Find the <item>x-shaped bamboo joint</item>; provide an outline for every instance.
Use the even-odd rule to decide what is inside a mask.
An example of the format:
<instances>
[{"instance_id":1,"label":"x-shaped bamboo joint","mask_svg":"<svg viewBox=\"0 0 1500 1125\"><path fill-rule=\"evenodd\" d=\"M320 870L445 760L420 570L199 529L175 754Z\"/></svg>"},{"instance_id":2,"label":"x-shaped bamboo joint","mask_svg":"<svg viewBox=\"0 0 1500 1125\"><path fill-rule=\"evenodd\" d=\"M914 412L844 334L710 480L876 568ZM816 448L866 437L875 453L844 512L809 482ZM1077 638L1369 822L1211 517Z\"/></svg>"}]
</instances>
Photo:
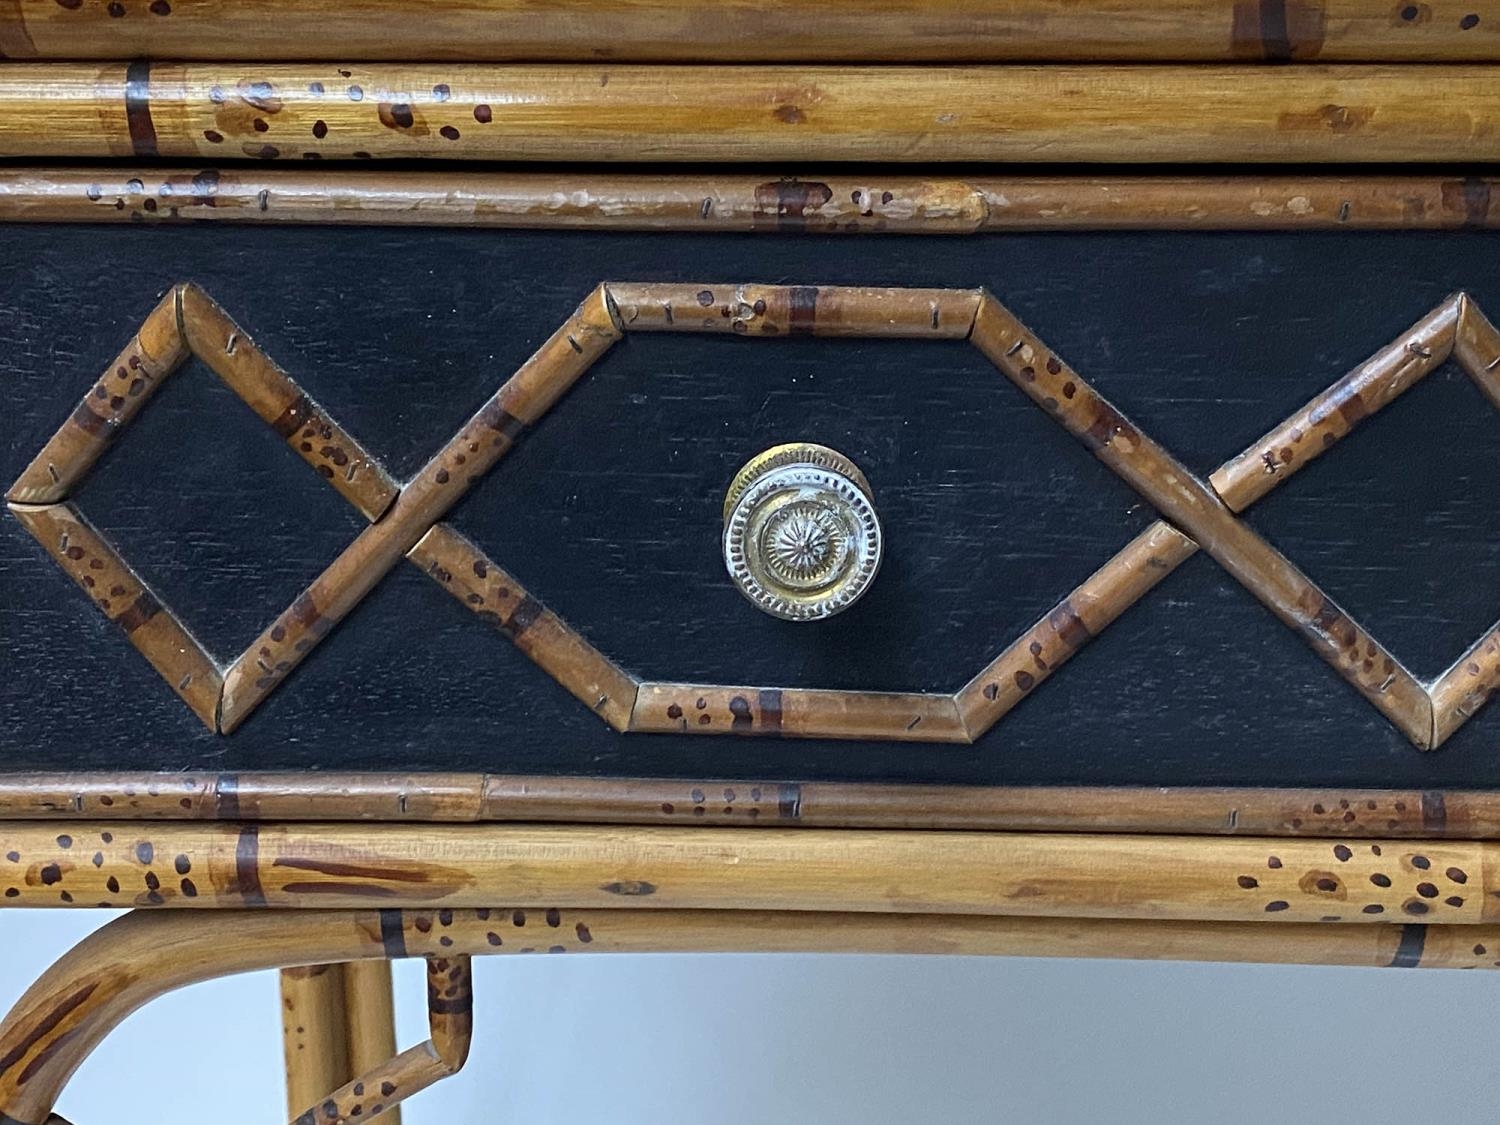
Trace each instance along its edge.
<instances>
[{"instance_id":1,"label":"x-shaped bamboo joint","mask_svg":"<svg viewBox=\"0 0 1500 1125\"><path fill-rule=\"evenodd\" d=\"M175 287L8 492L11 510L211 729L227 734L236 728L404 556L507 636L521 651L617 730L973 742L1188 557L1202 548L1423 750L1438 747L1500 688L1500 626L1490 629L1437 678L1422 682L1238 515L1451 358L1500 408L1500 334L1462 292L1452 296L1203 482L1089 385L990 294L981 290L607 283L598 287L542 346L408 482L399 485L192 283ZM1158 510L1159 517L955 693L900 693L652 682L621 670L442 518L625 332L709 332L762 340L788 335L968 340L1013 383ZM190 354L200 358L372 522L230 665L220 666L66 497L151 394Z\"/></svg>"}]
</instances>

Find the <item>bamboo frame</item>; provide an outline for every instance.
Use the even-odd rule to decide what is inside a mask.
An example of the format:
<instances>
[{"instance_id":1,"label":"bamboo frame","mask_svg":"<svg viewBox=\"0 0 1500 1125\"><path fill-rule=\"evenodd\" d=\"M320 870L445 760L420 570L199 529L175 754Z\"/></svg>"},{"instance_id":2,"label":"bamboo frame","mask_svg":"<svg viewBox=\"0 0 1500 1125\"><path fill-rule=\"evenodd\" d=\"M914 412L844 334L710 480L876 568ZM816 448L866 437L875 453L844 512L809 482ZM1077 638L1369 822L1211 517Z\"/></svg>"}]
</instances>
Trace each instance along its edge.
<instances>
[{"instance_id":1,"label":"bamboo frame","mask_svg":"<svg viewBox=\"0 0 1500 1125\"><path fill-rule=\"evenodd\" d=\"M1236 515L1451 358L1499 405L1500 335L1462 292L1453 296L1202 483L1128 420L989 294L962 290L612 282L601 285L412 480L397 489L369 457L247 342L239 355L256 357L244 368L228 363L240 330L192 285L175 290L185 344L220 364L222 375L309 458L350 463L349 476L316 466L358 506L364 481L376 482L372 522L234 662L221 670L65 500L102 448L91 407L110 377L93 389L8 493L13 511L81 585L94 592L96 562L128 598L94 597L213 730L230 734L404 555L486 621L617 731L885 739L968 744L981 736L1103 629L1201 547L1421 749L1434 749L1482 707L1500 684L1500 625L1485 633L1441 676L1421 682L1309 578ZM480 548L438 521L616 341L633 332L704 332L761 339L798 335L966 340L1160 512L1155 521L954 693L898 693L642 681L623 671L528 592ZM337 437L332 447L301 439L319 424ZM139 408L118 395L114 431ZM372 465L355 487L353 469Z\"/></svg>"},{"instance_id":2,"label":"bamboo frame","mask_svg":"<svg viewBox=\"0 0 1500 1125\"><path fill-rule=\"evenodd\" d=\"M843 234L872 233L963 234L1016 230L1189 229L1236 230L1492 229L1500 223L1500 181L1480 176L1409 175L1127 176L913 176L876 169L855 174L782 176L769 173L645 175L604 172L470 172L458 182L440 173L219 166L170 169L140 166L75 169L60 167L0 169L0 222L182 223L187 222L301 223Z\"/></svg>"},{"instance_id":3,"label":"bamboo frame","mask_svg":"<svg viewBox=\"0 0 1500 1125\"><path fill-rule=\"evenodd\" d=\"M718 828L791 827L1123 832L1207 835L1500 839L1500 792L1451 790L947 786L924 784L809 782L745 778L600 778L490 774L361 774L321 772L197 774L0 774L0 821L50 820L125 821L193 820L334 822L650 824Z\"/></svg>"},{"instance_id":4,"label":"bamboo frame","mask_svg":"<svg viewBox=\"0 0 1500 1125\"><path fill-rule=\"evenodd\" d=\"M345 1002L345 967L339 963L285 967L279 975L288 1114L295 1117L307 1105L323 1099L329 1092L343 1086L352 1072L349 1051L349 1016Z\"/></svg>"},{"instance_id":5,"label":"bamboo frame","mask_svg":"<svg viewBox=\"0 0 1500 1125\"><path fill-rule=\"evenodd\" d=\"M523 161L952 161L1154 163L1451 162L1500 160L1500 85L1487 65L1311 66L1285 68L1201 65L923 67L388 64L133 63L0 64L0 158L174 158L191 160L417 158Z\"/></svg>"},{"instance_id":6,"label":"bamboo frame","mask_svg":"<svg viewBox=\"0 0 1500 1125\"><path fill-rule=\"evenodd\" d=\"M1355 0L1325 0L1317 4L1182 0L1146 8L1119 0L1023 0L1009 4L999 0L887 0L855 10L834 0L730 0L709 13L686 0L630 0L624 3L528 3L523 0L436 0L424 5L419 21L389 0L304 4L289 0L266 0L250 10L229 0L174 0L144 9L18 0L0 37L0 49L11 58L95 59L176 58L183 59L380 60L562 61L827 61L1349 60L1453 61L1500 59L1478 16L1467 8L1391 10Z\"/></svg>"},{"instance_id":7,"label":"bamboo frame","mask_svg":"<svg viewBox=\"0 0 1500 1125\"><path fill-rule=\"evenodd\" d=\"M110 923L67 953L27 992L0 1026L0 1118L22 1125L44 1125L66 1082L86 1057L127 1015L169 990L232 973L292 965L407 957L448 958L539 952L813 952L908 953L1236 961L1400 967L1495 968L1500 927L1435 925L1327 926L966 916L754 911L578 911L526 906L416 911L225 911L208 915L139 911ZM352 1111L349 1101L382 1089L366 1080L364 1095L340 1090L336 1109ZM432 1039L438 1060L458 1057L450 1051L436 1033Z\"/></svg>"},{"instance_id":8,"label":"bamboo frame","mask_svg":"<svg viewBox=\"0 0 1500 1125\"><path fill-rule=\"evenodd\" d=\"M0 824L0 904L21 907L129 907L318 909L367 907L458 908L502 901L543 901L560 908L751 909L970 914L1366 924L1397 920L1470 925L1500 922L1498 843L1448 839L1200 837L830 829L684 830L670 827L510 826L9 822Z\"/></svg>"}]
</instances>

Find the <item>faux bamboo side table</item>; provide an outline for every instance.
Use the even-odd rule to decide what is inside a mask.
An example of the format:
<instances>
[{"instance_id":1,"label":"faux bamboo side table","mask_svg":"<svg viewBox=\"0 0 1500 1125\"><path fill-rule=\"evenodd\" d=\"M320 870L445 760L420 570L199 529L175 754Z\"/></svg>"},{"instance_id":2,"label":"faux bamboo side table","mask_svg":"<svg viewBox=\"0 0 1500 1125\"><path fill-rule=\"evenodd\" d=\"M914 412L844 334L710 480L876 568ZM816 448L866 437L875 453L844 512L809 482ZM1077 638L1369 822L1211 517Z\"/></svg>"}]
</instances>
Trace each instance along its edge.
<instances>
[{"instance_id":1,"label":"faux bamboo side table","mask_svg":"<svg viewBox=\"0 0 1500 1125\"><path fill-rule=\"evenodd\" d=\"M730 5L455 2L312 5L285 0L14 0L0 19L0 359L8 513L0 537L0 905L138 908L65 955L0 1025L0 1125L44 1125L68 1076L125 1015L168 989L252 967L283 969L292 1116L329 1125L388 1112L465 1061L473 955L661 950L913 951L1489 968L1500 965L1500 718L1483 706L1499 682L1499 291L1488 166L1500 157L1500 8L1183 0L1151 9L1048 0ZM427 959L431 1040L396 1053L385 961Z\"/></svg>"}]
</instances>

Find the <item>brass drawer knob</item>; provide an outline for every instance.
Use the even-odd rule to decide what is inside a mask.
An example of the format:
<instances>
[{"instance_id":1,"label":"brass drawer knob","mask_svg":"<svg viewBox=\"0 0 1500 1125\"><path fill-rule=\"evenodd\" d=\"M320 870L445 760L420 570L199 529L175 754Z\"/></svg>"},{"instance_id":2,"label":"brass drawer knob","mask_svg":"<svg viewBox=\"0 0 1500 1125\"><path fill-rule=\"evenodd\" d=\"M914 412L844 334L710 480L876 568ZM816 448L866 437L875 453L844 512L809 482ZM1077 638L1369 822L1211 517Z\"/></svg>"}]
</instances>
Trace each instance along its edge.
<instances>
[{"instance_id":1,"label":"brass drawer knob","mask_svg":"<svg viewBox=\"0 0 1500 1125\"><path fill-rule=\"evenodd\" d=\"M883 539L868 480L848 458L824 445L793 443L771 447L749 461L734 477L724 503L723 555L729 574L746 597L765 612L789 621L820 620L849 608L870 587L881 563Z\"/></svg>"}]
</instances>

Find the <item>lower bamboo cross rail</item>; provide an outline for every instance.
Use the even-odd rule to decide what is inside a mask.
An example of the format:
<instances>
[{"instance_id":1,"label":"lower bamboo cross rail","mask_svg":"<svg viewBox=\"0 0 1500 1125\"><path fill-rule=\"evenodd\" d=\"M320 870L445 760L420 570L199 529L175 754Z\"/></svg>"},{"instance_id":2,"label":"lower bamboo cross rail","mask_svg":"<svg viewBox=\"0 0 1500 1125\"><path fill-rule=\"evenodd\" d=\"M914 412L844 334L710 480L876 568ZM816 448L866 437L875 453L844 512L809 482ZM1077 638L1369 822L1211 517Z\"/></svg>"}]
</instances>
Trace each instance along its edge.
<instances>
[{"instance_id":1,"label":"lower bamboo cross rail","mask_svg":"<svg viewBox=\"0 0 1500 1125\"><path fill-rule=\"evenodd\" d=\"M578 910L528 906L472 909L327 911L136 911L90 935L44 974L0 1025L0 1121L8 1125L45 1125L62 1088L83 1060L127 1015L169 990L233 973L276 967L410 957L428 958L431 1040L344 1086L298 1122L335 1125L375 1114L463 1064L469 1025L468 957L491 954L601 952L799 952L906 953L1236 961L1399 967L1492 968L1500 965L1500 926L1381 924L1356 927L1104 919L1012 918L991 916L729 910Z\"/></svg>"},{"instance_id":2,"label":"lower bamboo cross rail","mask_svg":"<svg viewBox=\"0 0 1500 1125\"><path fill-rule=\"evenodd\" d=\"M1032 834L796 829L758 830L561 826L139 824L71 822L0 822L0 905L100 907L457 908L527 900L570 909L772 909L1243 921L1377 923L1395 920L1467 925L1500 922L1500 843L1470 841Z\"/></svg>"}]
</instances>

